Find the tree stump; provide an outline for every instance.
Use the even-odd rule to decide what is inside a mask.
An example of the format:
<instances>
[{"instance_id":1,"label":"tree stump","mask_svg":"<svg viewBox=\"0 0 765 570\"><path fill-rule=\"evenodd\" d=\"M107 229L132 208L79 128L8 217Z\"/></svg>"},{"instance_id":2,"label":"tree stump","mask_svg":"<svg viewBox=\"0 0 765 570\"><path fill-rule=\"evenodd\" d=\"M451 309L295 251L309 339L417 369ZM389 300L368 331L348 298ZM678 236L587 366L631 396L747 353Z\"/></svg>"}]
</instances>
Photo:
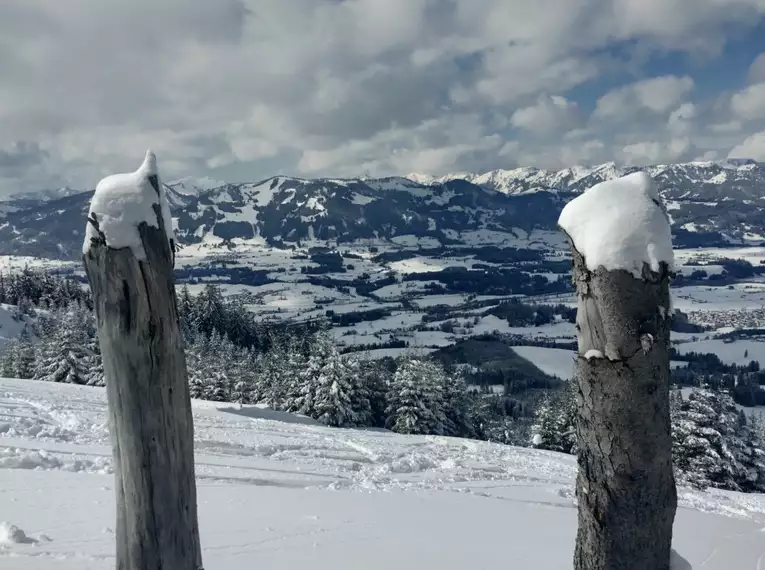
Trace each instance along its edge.
<instances>
[{"instance_id":1,"label":"tree stump","mask_svg":"<svg viewBox=\"0 0 765 570\"><path fill-rule=\"evenodd\" d=\"M103 180L93 197L84 252L84 262L94 301L108 397L109 419L113 449L117 511L116 542L118 570L200 570L202 563L198 524L193 449L193 426L185 359L179 326L173 277L174 245L166 224L164 196L151 152L138 171L106 184L112 177ZM155 219L131 218L127 213L148 205L139 202L146 199ZM121 203L112 209L103 196L114 189ZM134 243L125 246L128 233ZM121 191L118 184L132 186Z\"/></svg>"},{"instance_id":2,"label":"tree stump","mask_svg":"<svg viewBox=\"0 0 765 570\"><path fill-rule=\"evenodd\" d=\"M576 491L579 504L575 570L669 570L672 529L677 501L672 464L672 445L669 409L669 288L666 268L659 274L647 273L642 282L625 271L588 270L582 256L574 249L574 275L578 296L578 355L575 365L577 388L577 428L579 472Z\"/></svg>"},{"instance_id":3,"label":"tree stump","mask_svg":"<svg viewBox=\"0 0 765 570\"><path fill-rule=\"evenodd\" d=\"M612 187L594 187L575 200L583 200L561 215L561 227L568 233L573 249L573 275L578 301L577 319L578 353L575 364L578 458L579 470L576 487L578 503L578 529L574 561L574 570L669 570L672 532L677 500L673 470L669 401L670 372L669 345L671 318L669 284L672 255L668 219L648 176L640 174L608 183ZM584 246L594 259L586 260Z\"/></svg>"}]
</instances>

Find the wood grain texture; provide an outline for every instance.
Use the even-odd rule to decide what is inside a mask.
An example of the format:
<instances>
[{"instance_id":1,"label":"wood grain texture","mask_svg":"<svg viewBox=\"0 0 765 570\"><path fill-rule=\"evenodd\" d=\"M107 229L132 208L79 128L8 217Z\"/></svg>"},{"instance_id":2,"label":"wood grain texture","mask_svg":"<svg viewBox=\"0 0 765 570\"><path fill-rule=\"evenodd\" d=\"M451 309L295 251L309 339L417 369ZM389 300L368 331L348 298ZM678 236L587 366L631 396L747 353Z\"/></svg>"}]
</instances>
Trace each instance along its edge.
<instances>
[{"instance_id":1,"label":"wood grain texture","mask_svg":"<svg viewBox=\"0 0 765 570\"><path fill-rule=\"evenodd\" d=\"M185 359L179 325L172 271L174 255L163 226L162 216L158 215L158 228L142 223L138 228L146 254L146 261L139 261L129 248L115 249L109 247L101 235L93 241L84 261L94 301L107 390L116 482L117 518L116 538L117 570L201 570L202 562L198 525L193 449L193 426ZM87 222L98 228L97 216Z\"/></svg>"},{"instance_id":2,"label":"wood grain texture","mask_svg":"<svg viewBox=\"0 0 765 570\"><path fill-rule=\"evenodd\" d=\"M577 425L579 474L577 479L578 529L574 563L575 570L669 570L672 532L677 500L671 453L672 449L669 408L669 385L670 379L669 346L670 323L669 272L665 265L655 274L645 265L642 280L625 271L588 270L584 259L574 247L574 278L578 300L577 326L579 355L574 366L577 385ZM586 359L584 355L595 349L607 357Z\"/></svg>"}]
</instances>

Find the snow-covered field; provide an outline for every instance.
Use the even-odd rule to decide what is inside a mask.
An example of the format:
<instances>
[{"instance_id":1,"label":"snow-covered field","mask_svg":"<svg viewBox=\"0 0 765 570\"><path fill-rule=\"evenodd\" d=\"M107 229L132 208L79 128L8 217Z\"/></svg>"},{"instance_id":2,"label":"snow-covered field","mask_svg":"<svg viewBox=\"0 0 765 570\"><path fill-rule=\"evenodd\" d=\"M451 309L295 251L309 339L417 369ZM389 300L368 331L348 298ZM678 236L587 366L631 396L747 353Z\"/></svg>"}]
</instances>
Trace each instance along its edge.
<instances>
[{"instance_id":1,"label":"snow-covered field","mask_svg":"<svg viewBox=\"0 0 765 570\"><path fill-rule=\"evenodd\" d=\"M536 365L541 370L545 373L566 380L572 379L575 355L574 351L561 349L530 346L514 346L512 348L515 353Z\"/></svg>"},{"instance_id":2,"label":"snow-covered field","mask_svg":"<svg viewBox=\"0 0 765 570\"><path fill-rule=\"evenodd\" d=\"M759 309L765 306L765 282L743 282L727 287L690 286L677 289L673 289L673 306L685 312L694 311L725 311L745 309Z\"/></svg>"},{"instance_id":3,"label":"snow-covered field","mask_svg":"<svg viewBox=\"0 0 765 570\"><path fill-rule=\"evenodd\" d=\"M570 568L576 528L576 511L573 491L576 463L572 456L459 439L394 435L388 432L332 429L315 425L312 421L252 407L239 410L228 405L194 401L198 495L205 566L206 570L237 570L254 567L276 570L306 567L337 570L439 569L444 570L511 568L554 570ZM6 570L97 570L114 568L114 489L103 389L4 379L0 381L0 523L0 567ZM765 496L680 489L680 505L675 523L674 548L693 568L712 570L762 569L765 559ZM12 524L24 533L8 532Z\"/></svg>"},{"instance_id":4,"label":"snow-covered field","mask_svg":"<svg viewBox=\"0 0 765 570\"><path fill-rule=\"evenodd\" d=\"M765 363L765 339L741 339L730 342L726 342L721 339L710 339L691 342L679 343L674 345L680 354L685 354L689 352L706 353L713 353L717 355L724 364L731 365L747 366L753 360L761 363Z\"/></svg>"}]
</instances>

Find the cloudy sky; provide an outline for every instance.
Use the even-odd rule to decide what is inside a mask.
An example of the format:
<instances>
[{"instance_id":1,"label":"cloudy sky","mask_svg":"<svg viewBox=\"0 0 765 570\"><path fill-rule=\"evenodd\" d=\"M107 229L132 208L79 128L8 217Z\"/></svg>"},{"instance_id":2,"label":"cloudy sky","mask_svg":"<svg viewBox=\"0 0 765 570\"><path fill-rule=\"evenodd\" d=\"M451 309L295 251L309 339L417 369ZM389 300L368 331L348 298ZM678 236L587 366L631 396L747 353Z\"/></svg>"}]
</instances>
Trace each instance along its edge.
<instances>
[{"instance_id":1,"label":"cloudy sky","mask_svg":"<svg viewBox=\"0 0 765 570\"><path fill-rule=\"evenodd\" d=\"M254 180L279 173L307 176L342 176L475 171L531 165L550 168L607 161L634 164L734 157L765 158L765 0L1 0L0 17L0 193L63 186L91 188L103 175L136 167L148 146L156 151L164 179L208 175L221 180Z\"/></svg>"}]
</instances>

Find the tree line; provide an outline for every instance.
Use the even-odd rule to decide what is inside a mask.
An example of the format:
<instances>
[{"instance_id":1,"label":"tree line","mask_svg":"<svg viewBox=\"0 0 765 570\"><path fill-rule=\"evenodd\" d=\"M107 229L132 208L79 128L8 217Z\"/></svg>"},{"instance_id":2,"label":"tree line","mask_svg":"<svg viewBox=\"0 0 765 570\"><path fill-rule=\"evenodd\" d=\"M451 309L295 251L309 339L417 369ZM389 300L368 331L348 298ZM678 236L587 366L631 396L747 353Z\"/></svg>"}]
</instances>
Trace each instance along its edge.
<instances>
[{"instance_id":1,"label":"tree line","mask_svg":"<svg viewBox=\"0 0 765 570\"><path fill-rule=\"evenodd\" d=\"M302 414L334 427L384 427L400 433L449 435L506 441L513 430L507 428L510 411L500 396L479 394L469 390L461 373L434 361L409 354L395 360L376 361L360 359L356 354L341 354L326 324L313 322L293 326L258 323L240 300L225 297L218 286L209 284L196 296L183 286L178 297L179 318L184 337L191 397L216 401L266 405L276 410ZM47 289L63 292L51 302L45 294L30 296L25 288L14 290L22 301L14 317L24 324L21 334L7 344L0 366L5 376L103 387L105 382L92 305L73 280L29 270L25 281L14 278L5 282L32 284L32 290L47 290L38 286L36 279L58 284Z\"/></svg>"},{"instance_id":2,"label":"tree line","mask_svg":"<svg viewBox=\"0 0 765 570\"><path fill-rule=\"evenodd\" d=\"M670 400L674 468L678 482L700 489L710 487L745 492L765 492L765 425L762 418L755 415L748 416L738 408L728 392L707 387L693 388L685 399L680 390L672 390ZM575 397L572 387L545 397L535 413L531 443L534 447L576 455L577 443L575 424Z\"/></svg>"}]
</instances>

